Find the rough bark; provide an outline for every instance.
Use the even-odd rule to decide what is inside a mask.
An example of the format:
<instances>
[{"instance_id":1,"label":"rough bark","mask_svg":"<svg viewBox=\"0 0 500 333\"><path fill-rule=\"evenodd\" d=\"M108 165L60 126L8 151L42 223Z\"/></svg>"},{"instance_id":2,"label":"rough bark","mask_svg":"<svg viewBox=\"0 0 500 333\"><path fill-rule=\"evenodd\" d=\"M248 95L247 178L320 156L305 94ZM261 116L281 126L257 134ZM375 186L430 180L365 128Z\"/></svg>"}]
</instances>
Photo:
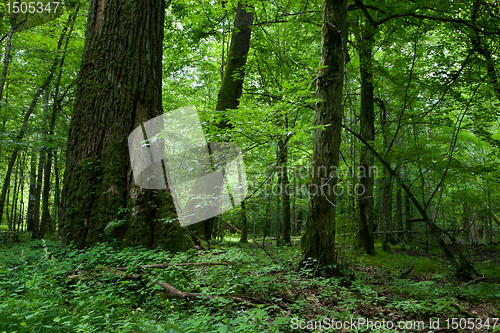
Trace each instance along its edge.
<instances>
[{"instance_id":1,"label":"rough bark","mask_svg":"<svg viewBox=\"0 0 500 333\"><path fill-rule=\"evenodd\" d=\"M245 68L250 44L251 34L251 27L254 17L253 8L238 2L234 23L228 55L217 103L216 110L222 112L237 108L239 104L239 98L241 97L245 75ZM230 128L231 125L223 112L222 119L218 126L222 129Z\"/></svg>"},{"instance_id":2,"label":"rough bark","mask_svg":"<svg viewBox=\"0 0 500 333\"><path fill-rule=\"evenodd\" d=\"M359 190L356 192L361 194L358 198L358 247L363 248L367 254L373 254L375 250L374 247L373 222L374 218L373 211L373 195L374 177L372 172L374 161L373 155L367 148L363 146L360 152L360 165ZM374 112L372 54L373 32L366 21L365 26L366 31L362 33L361 39L358 43L360 49L359 53L361 78L360 125L361 130L360 133L363 138L370 142L375 141Z\"/></svg>"},{"instance_id":3,"label":"rough bark","mask_svg":"<svg viewBox=\"0 0 500 333\"><path fill-rule=\"evenodd\" d=\"M77 247L81 248L105 241L113 241L125 246L139 244L150 248L160 246L166 250L177 251L185 250L193 245L186 230L173 221L176 216L172 198L167 191L142 190L134 183L127 144L129 134L137 127L162 113L161 97L163 37L165 2L160 0L133 1L129 0L91 0L89 8L86 37L67 145L66 165L62 195L62 219L64 245L74 242Z\"/></svg>"},{"instance_id":4,"label":"rough bark","mask_svg":"<svg viewBox=\"0 0 500 333\"><path fill-rule=\"evenodd\" d=\"M314 142L312 162L313 172L309 189L311 194L305 232L301 240L301 244L303 252L303 261L315 260L319 266L329 266L331 271L324 271L325 275L333 275L341 273L332 266L337 262L337 253L335 243L335 186L337 182L337 173L341 139L343 108L342 101L342 95L346 57L347 51L346 47L348 26L347 21L347 0L323 0L323 7L321 57L320 68L318 72L316 92L317 101L314 125L319 127L314 131Z\"/></svg>"}]
</instances>

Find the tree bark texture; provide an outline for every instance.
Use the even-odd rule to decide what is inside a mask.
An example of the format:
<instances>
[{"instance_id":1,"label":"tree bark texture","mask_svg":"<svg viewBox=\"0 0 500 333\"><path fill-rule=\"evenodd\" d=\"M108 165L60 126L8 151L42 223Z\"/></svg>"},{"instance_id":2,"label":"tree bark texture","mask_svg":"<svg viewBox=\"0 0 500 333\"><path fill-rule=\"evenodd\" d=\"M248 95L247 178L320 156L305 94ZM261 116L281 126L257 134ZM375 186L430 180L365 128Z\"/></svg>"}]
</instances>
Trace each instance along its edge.
<instances>
[{"instance_id":1,"label":"tree bark texture","mask_svg":"<svg viewBox=\"0 0 500 333\"><path fill-rule=\"evenodd\" d=\"M360 154L360 169L361 171L359 181L359 190L356 192L361 194L358 198L358 246L366 251L367 254L374 254L374 244L373 223L374 219L373 209L373 197L374 177L372 172L374 161L373 154L363 145ZM359 45L360 49L359 53L360 63L361 85L360 120L361 136L368 141L371 142L375 141L374 110L372 56L373 35L367 21L365 25L366 32L363 32Z\"/></svg>"},{"instance_id":2,"label":"tree bark texture","mask_svg":"<svg viewBox=\"0 0 500 333\"><path fill-rule=\"evenodd\" d=\"M305 232L301 240L304 261L317 260L317 264L321 266L334 265L337 261L337 253L335 245L335 199L334 188L337 182L337 172L341 139L343 109L342 96L346 56L347 28L347 0L323 0L321 59L317 80L316 97L320 100L316 103L315 126L321 126L314 131L314 142L312 162L313 169L311 183L309 188L311 195ZM339 272L332 271L325 274L335 274Z\"/></svg>"},{"instance_id":3,"label":"tree bark texture","mask_svg":"<svg viewBox=\"0 0 500 333\"><path fill-rule=\"evenodd\" d=\"M64 245L73 242L80 248L104 241L115 241L122 245L139 244L148 247L160 247L173 251L185 250L193 245L186 231L173 221L176 215L172 198L167 191L143 190L134 184L128 150L128 136L134 129L150 119L162 114L161 93L165 2L161 0L92 0L89 5L86 38L67 146L67 156L62 197L63 213L61 217L64 230Z\"/></svg>"}]
</instances>

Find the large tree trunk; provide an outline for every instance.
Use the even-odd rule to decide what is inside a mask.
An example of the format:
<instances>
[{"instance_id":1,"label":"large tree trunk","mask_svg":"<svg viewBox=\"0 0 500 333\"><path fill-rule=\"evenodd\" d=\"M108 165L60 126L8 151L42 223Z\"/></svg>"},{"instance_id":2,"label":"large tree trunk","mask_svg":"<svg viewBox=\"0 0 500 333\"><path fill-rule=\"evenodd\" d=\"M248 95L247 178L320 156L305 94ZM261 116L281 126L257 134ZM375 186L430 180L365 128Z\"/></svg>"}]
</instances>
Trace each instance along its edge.
<instances>
[{"instance_id":1,"label":"large tree trunk","mask_svg":"<svg viewBox=\"0 0 500 333\"><path fill-rule=\"evenodd\" d=\"M329 275L340 273L333 266L337 261L337 253L335 243L335 187L337 183L337 176L341 138L343 109L342 99L345 65L347 53L347 0L323 0L323 10L321 60L317 81L316 96L319 100L316 104L315 126L319 126L314 132L314 141L312 166L313 170L310 188L311 198L309 204L309 211L304 234L301 241L303 252L303 263L311 258L320 266L328 266L332 268L324 274Z\"/></svg>"},{"instance_id":2,"label":"large tree trunk","mask_svg":"<svg viewBox=\"0 0 500 333\"><path fill-rule=\"evenodd\" d=\"M127 144L129 134L148 120L162 114L161 94L162 72L162 57L165 2L161 0L134 1L130 0L91 0L89 7L86 38L67 146L67 157L62 197L63 213L61 217L64 230L64 245L73 242L80 248L104 241L115 241L122 245L140 244L147 247L162 247L167 250L176 251L185 250L193 245L186 231L173 221L176 216L172 198L167 191L142 190L134 183Z\"/></svg>"},{"instance_id":3,"label":"large tree trunk","mask_svg":"<svg viewBox=\"0 0 500 333\"><path fill-rule=\"evenodd\" d=\"M360 154L360 167L359 188L357 192L359 194L358 203L359 210L358 219L358 247L363 247L367 254L373 254L375 250L374 245L373 222L374 218L373 211L373 194L374 180L373 171L374 158L372 153L363 145ZM374 109L372 59L373 32L368 22L366 22L364 31L362 33L361 40L358 42L360 49L361 94L360 119L361 136L368 141L371 142L375 140L374 115Z\"/></svg>"}]
</instances>

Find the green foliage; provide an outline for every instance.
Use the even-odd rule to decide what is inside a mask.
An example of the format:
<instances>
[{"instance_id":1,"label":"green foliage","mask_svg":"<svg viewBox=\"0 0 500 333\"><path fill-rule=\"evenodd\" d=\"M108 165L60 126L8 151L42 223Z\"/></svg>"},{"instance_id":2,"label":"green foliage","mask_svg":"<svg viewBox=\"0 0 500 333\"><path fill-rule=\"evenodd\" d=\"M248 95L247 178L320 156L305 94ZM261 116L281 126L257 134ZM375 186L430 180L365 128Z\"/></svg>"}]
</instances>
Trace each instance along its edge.
<instances>
[{"instance_id":1,"label":"green foliage","mask_svg":"<svg viewBox=\"0 0 500 333\"><path fill-rule=\"evenodd\" d=\"M292 318L305 321L322 319L349 320L353 317L390 320L394 314L413 320L434 317L458 317L468 303L479 303L486 307L488 302L499 307L500 288L493 283L461 284L442 278L444 271L432 272L434 279L394 278L387 270L399 271L398 262L388 263L382 268L374 268L374 262L354 266L356 277L351 284L340 278L324 278L306 274L309 268L298 271L291 269L300 257L300 249L294 246L267 249L278 262L274 262L252 243L239 246L236 238L234 242L224 244L220 250L206 251L191 250L173 255L167 252L136 247L121 249L103 243L85 250L78 250L72 247L61 249L57 241L34 241L19 244L4 250L0 262L0 310L2 317L0 332L256 332L289 332ZM217 296L213 299L178 299L166 294L160 287L144 280L126 279L104 271L103 267L121 267L128 266L126 274L139 273L168 283L180 290ZM139 269L139 264L198 262L224 262L229 265L213 266L179 266ZM224 296L244 297L255 303L254 308L228 300ZM81 279L69 280L79 270Z\"/></svg>"}]
</instances>

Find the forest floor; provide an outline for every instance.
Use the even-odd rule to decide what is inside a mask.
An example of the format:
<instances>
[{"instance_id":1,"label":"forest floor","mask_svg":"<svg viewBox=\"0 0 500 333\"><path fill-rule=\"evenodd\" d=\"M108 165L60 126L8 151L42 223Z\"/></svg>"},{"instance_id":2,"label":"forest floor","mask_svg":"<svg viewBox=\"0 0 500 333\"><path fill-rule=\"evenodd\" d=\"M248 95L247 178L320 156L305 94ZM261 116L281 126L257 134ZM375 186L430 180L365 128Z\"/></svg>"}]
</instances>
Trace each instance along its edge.
<instances>
[{"instance_id":1,"label":"forest floor","mask_svg":"<svg viewBox=\"0 0 500 333\"><path fill-rule=\"evenodd\" d=\"M481 277L471 281L460 281L454 278L449 266L431 243L428 253L418 244L395 245L386 253L377 246L375 256L362 255L347 245L339 244L341 261L336 267L347 275L343 278L318 277L313 267L296 271L301 255L297 237L293 246L278 246L274 243L266 243L265 248L273 260L254 243L240 244L236 238L227 237L225 242L215 244L212 251L190 251L173 255L162 251L139 248L120 249L103 244L82 251L71 248L61 249L58 241L30 241L28 234L22 234L20 242L0 245L0 332L291 332L500 332L500 286L499 245L481 245L470 247L468 253ZM180 291L210 295L211 299L205 297L175 298L154 281L166 283ZM139 268L139 265L161 264L198 263L190 266L172 265L161 268ZM119 272L113 268L126 266L127 270Z\"/></svg>"}]
</instances>

